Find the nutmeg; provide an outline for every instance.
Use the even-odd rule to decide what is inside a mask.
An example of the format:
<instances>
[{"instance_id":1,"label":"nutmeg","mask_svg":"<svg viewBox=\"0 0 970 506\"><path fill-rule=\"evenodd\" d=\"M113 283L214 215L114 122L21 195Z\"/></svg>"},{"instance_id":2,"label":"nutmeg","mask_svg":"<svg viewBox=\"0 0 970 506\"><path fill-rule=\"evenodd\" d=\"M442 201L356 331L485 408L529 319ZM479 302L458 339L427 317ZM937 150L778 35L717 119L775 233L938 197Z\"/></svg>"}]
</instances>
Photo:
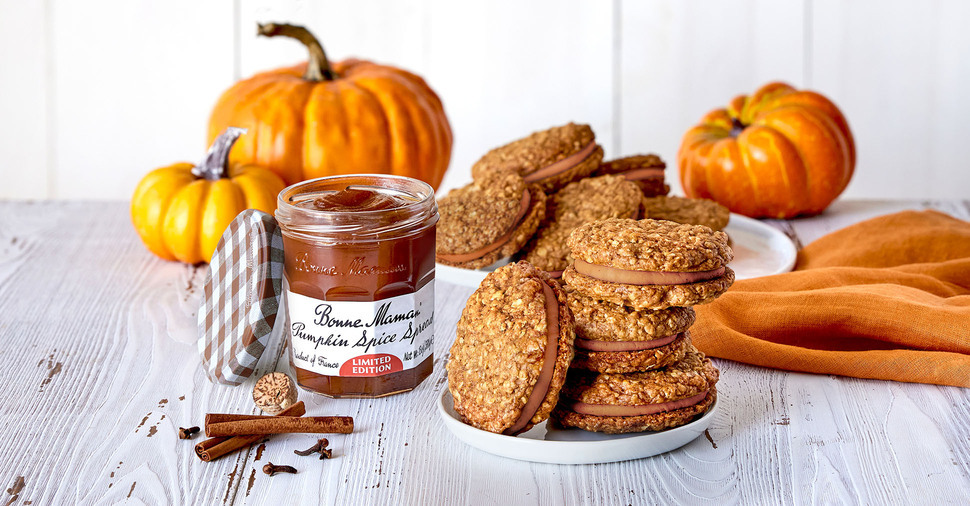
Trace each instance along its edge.
<instances>
[{"instance_id":1,"label":"nutmeg","mask_svg":"<svg viewBox=\"0 0 970 506\"><path fill-rule=\"evenodd\" d=\"M253 399L256 406L269 415L275 415L294 404L298 399L298 393L295 385L288 375L280 372L274 372L263 376L256 383L253 390Z\"/></svg>"}]
</instances>

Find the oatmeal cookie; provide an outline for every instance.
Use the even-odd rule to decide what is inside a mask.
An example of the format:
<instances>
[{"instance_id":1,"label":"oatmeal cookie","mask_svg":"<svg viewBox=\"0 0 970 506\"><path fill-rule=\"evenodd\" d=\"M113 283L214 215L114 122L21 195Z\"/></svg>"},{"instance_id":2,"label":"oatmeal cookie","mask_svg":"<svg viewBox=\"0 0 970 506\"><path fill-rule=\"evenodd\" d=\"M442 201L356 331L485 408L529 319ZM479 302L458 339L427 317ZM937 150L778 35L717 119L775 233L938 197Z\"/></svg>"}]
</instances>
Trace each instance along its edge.
<instances>
[{"instance_id":1,"label":"oatmeal cookie","mask_svg":"<svg viewBox=\"0 0 970 506\"><path fill-rule=\"evenodd\" d=\"M728 289L734 280L734 271L726 265L734 258L727 241L727 235L702 226L678 224L666 221L650 220L609 219L584 225L573 231L568 241L574 263L563 272L563 279L576 290L592 298L641 309L663 309L674 306L690 306L709 302Z\"/></svg>"},{"instance_id":2,"label":"oatmeal cookie","mask_svg":"<svg viewBox=\"0 0 970 506\"><path fill-rule=\"evenodd\" d=\"M500 268L489 274L468 300L457 325L457 334L446 366L449 388L454 400L454 408L466 423L483 430L515 436L546 419L556 403L573 355L573 324L564 293L556 281L526 262L517 262Z\"/></svg>"},{"instance_id":3,"label":"oatmeal cookie","mask_svg":"<svg viewBox=\"0 0 970 506\"><path fill-rule=\"evenodd\" d=\"M575 356L571 367L603 373L628 373L646 371L663 368L674 364L683 359L691 344L689 332L684 332L669 337L673 340L668 343L643 350L627 351L594 351L590 350L580 342L576 345ZM643 344L657 345L646 340ZM604 343L593 341L598 344Z\"/></svg>"},{"instance_id":4,"label":"oatmeal cookie","mask_svg":"<svg viewBox=\"0 0 970 506\"><path fill-rule=\"evenodd\" d=\"M597 374L575 369L571 370L557 406L552 414L552 422L559 426L609 433L620 433L662 430L686 424L705 412L716 400L716 384L719 374L712 362L691 346L682 360L664 369L624 374Z\"/></svg>"},{"instance_id":5,"label":"oatmeal cookie","mask_svg":"<svg viewBox=\"0 0 970 506\"><path fill-rule=\"evenodd\" d=\"M723 230L728 224L730 217L730 211L725 207L711 200L705 199L694 199L679 197L658 196L650 198L643 198L643 204L644 212L642 217L651 219L664 220L685 224L703 225L717 231Z\"/></svg>"},{"instance_id":6,"label":"oatmeal cookie","mask_svg":"<svg viewBox=\"0 0 970 506\"><path fill-rule=\"evenodd\" d=\"M436 260L443 264L472 269L486 267L519 251L534 234L546 212L546 196L537 185L529 184L513 172L495 172L464 187L453 190L437 202L440 218L437 225Z\"/></svg>"},{"instance_id":7,"label":"oatmeal cookie","mask_svg":"<svg viewBox=\"0 0 970 506\"><path fill-rule=\"evenodd\" d=\"M603 157L603 148L596 143L594 134L589 125L569 124L534 133L526 137L491 150L475 163L471 170L473 178L477 180L492 172L510 170L520 174L527 182L539 184L546 193L554 193L569 183L587 176L597 169Z\"/></svg>"},{"instance_id":8,"label":"oatmeal cookie","mask_svg":"<svg viewBox=\"0 0 970 506\"><path fill-rule=\"evenodd\" d=\"M669 186L665 184L664 171L666 164L658 155L652 154L636 155L603 162L593 175L598 176L610 174L621 175L637 184L645 197L652 197L660 195L666 195L670 190Z\"/></svg>"},{"instance_id":9,"label":"oatmeal cookie","mask_svg":"<svg viewBox=\"0 0 970 506\"><path fill-rule=\"evenodd\" d=\"M589 298L568 285L565 289L569 306L574 318L576 331L575 356L572 367L607 373L643 371L665 367L682 359L690 346L688 330L696 318L693 309L688 307L673 307L659 311L641 310Z\"/></svg>"},{"instance_id":10,"label":"oatmeal cookie","mask_svg":"<svg viewBox=\"0 0 970 506\"><path fill-rule=\"evenodd\" d=\"M566 242L573 229L590 222L610 218L638 218L642 198L635 184L619 176L603 176L583 179L571 183L550 197L546 220L541 224L538 232L523 250L523 258L539 268L549 272L554 277L560 277L563 270L572 262Z\"/></svg>"},{"instance_id":11,"label":"oatmeal cookie","mask_svg":"<svg viewBox=\"0 0 970 506\"><path fill-rule=\"evenodd\" d=\"M637 310L633 308L591 298L580 292L568 284L564 289L567 294L568 303L575 322L576 338L601 341L647 341L677 334L686 331L695 321L695 311L689 307L672 307L661 310Z\"/></svg>"},{"instance_id":12,"label":"oatmeal cookie","mask_svg":"<svg viewBox=\"0 0 970 506\"><path fill-rule=\"evenodd\" d=\"M627 284L608 282L579 273L571 266L564 271L563 280L576 289L594 298L640 309L663 309L675 306L692 306L710 302L725 292L734 283L736 273L729 267L725 267L723 275L710 280L690 283L662 285L658 284L650 285Z\"/></svg>"}]
</instances>

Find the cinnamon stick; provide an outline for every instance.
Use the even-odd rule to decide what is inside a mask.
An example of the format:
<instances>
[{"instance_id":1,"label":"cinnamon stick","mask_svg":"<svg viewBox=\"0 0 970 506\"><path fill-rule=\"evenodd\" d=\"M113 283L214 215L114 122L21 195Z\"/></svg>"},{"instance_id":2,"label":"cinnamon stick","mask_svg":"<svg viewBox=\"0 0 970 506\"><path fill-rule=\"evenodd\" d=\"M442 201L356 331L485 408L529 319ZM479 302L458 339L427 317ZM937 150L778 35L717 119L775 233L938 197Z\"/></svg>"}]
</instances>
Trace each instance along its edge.
<instances>
[{"instance_id":1,"label":"cinnamon stick","mask_svg":"<svg viewBox=\"0 0 970 506\"><path fill-rule=\"evenodd\" d=\"M195 451L198 457L203 461L207 462L215 460L240 449L248 446L258 441L264 436L258 435L256 436L232 437L211 438L196 444Z\"/></svg>"},{"instance_id":2,"label":"cinnamon stick","mask_svg":"<svg viewBox=\"0 0 970 506\"><path fill-rule=\"evenodd\" d=\"M231 437L215 437L198 443L195 447L195 451L197 455L202 461L209 462L248 446L256 442L265 437L263 434L250 435ZM299 417L305 414L306 411L304 402L300 401L291 406L275 416L282 417Z\"/></svg>"},{"instance_id":3,"label":"cinnamon stick","mask_svg":"<svg viewBox=\"0 0 970 506\"><path fill-rule=\"evenodd\" d=\"M282 413L275 415L252 415L240 414L212 413L206 414L205 421L205 426L215 423L233 422L247 420L272 419L282 416L298 417L303 415L284 415Z\"/></svg>"},{"instance_id":4,"label":"cinnamon stick","mask_svg":"<svg viewBox=\"0 0 970 506\"><path fill-rule=\"evenodd\" d=\"M324 433L347 434L352 433L354 425L352 417L336 416L302 417L284 416L274 416L254 419L212 423L207 418L205 427L206 435L210 437L220 437L250 435L260 435L290 433Z\"/></svg>"}]
</instances>

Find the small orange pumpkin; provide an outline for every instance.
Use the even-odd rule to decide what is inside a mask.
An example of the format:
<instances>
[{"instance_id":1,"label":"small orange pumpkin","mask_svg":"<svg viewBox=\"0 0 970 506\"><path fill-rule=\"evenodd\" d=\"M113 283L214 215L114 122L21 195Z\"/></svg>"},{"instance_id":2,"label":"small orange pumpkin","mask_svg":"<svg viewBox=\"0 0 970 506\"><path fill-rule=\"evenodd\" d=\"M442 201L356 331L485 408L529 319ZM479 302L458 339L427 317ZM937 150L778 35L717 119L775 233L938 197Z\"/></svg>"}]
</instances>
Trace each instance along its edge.
<instances>
[{"instance_id":1,"label":"small orange pumpkin","mask_svg":"<svg viewBox=\"0 0 970 506\"><path fill-rule=\"evenodd\" d=\"M854 170L856 157L854 141L847 122L839 109L823 95L810 91L799 91L784 83L775 82L763 86L750 96L741 95L732 100L726 109L717 109L704 116L700 123L685 134L678 155L681 183L688 197L713 199L734 212L753 217L788 218L800 215L813 215L822 212L848 185Z\"/></svg>"},{"instance_id":2,"label":"small orange pumpkin","mask_svg":"<svg viewBox=\"0 0 970 506\"><path fill-rule=\"evenodd\" d=\"M243 210L256 209L269 213L275 212L278 194L285 188L284 182L273 172L254 165L229 164L227 156L236 138L246 130L231 128L216 139L204 162L198 166L184 162L157 169L146 175L136 187L131 204L131 217L136 230L148 249L161 258L192 264L209 261L226 227Z\"/></svg>"},{"instance_id":3,"label":"small orange pumpkin","mask_svg":"<svg viewBox=\"0 0 970 506\"><path fill-rule=\"evenodd\" d=\"M220 97L212 112L208 130L210 140L229 125L248 128L251 134L240 141L229 159L235 163L254 163L274 171L289 184L322 176L359 173L385 173L419 178L437 188L449 164L452 145L452 132L440 99L421 77L399 68L354 59L330 63L317 39L304 27L272 23L258 26L259 35L292 37L305 44L309 51L308 63L261 73L237 83Z\"/></svg>"}]
</instances>

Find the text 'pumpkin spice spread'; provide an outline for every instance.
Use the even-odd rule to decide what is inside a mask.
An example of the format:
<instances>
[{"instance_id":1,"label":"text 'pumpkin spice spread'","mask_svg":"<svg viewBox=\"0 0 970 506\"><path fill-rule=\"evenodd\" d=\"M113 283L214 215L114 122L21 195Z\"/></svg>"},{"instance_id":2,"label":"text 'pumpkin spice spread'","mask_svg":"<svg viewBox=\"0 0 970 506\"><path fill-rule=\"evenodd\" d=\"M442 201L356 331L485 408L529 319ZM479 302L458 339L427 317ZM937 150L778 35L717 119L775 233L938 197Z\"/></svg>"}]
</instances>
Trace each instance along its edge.
<instances>
[{"instance_id":1,"label":"text 'pumpkin spice spread'","mask_svg":"<svg viewBox=\"0 0 970 506\"><path fill-rule=\"evenodd\" d=\"M432 372L435 227L439 217L432 187L420 181L400 176L354 175L323 178L293 185L280 193L276 217L282 231L291 360L299 386L332 397L378 397L411 390Z\"/></svg>"}]
</instances>

